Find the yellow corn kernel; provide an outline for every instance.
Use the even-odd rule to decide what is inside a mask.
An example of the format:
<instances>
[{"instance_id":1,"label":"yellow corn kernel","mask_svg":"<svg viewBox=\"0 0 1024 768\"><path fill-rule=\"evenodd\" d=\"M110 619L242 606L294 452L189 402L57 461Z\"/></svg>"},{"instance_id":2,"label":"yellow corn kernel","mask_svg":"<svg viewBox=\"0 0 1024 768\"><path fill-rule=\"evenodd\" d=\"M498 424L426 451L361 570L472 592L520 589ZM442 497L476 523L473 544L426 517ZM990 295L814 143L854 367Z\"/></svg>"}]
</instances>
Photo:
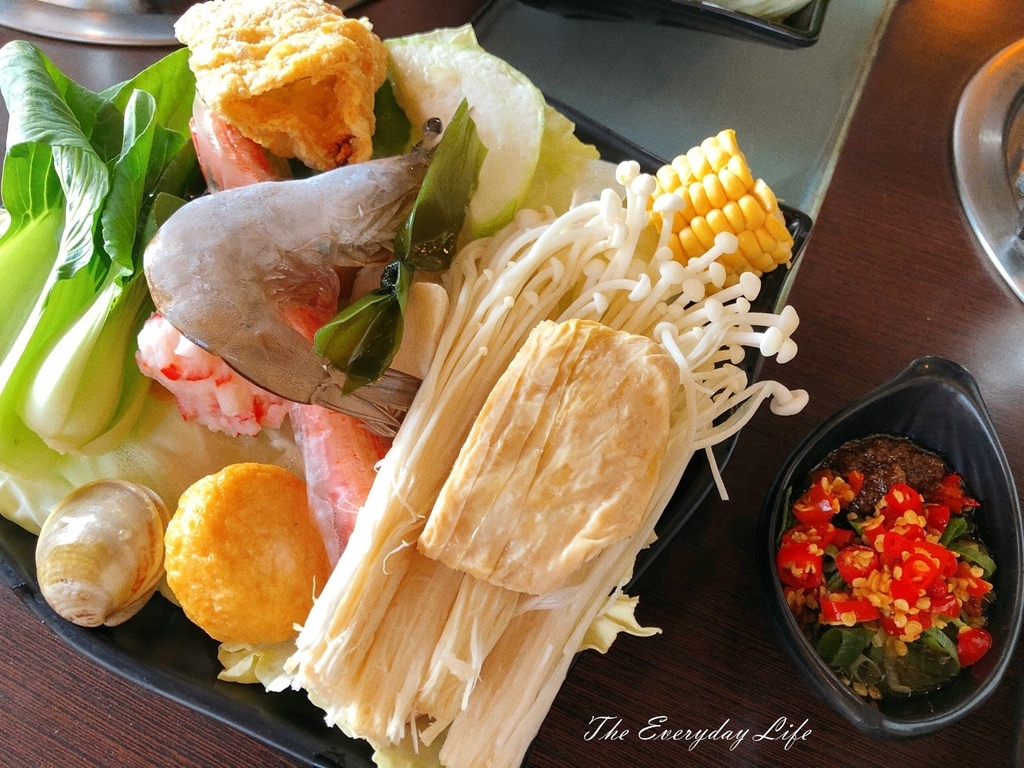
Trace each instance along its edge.
<instances>
[{"instance_id":1,"label":"yellow corn kernel","mask_svg":"<svg viewBox=\"0 0 1024 768\"><path fill-rule=\"evenodd\" d=\"M697 216L705 216L713 207L707 196L704 185L697 181L693 181L687 187L687 191L690 202Z\"/></svg>"},{"instance_id":2,"label":"yellow corn kernel","mask_svg":"<svg viewBox=\"0 0 1024 768\"><path fill-rule=\"evenodd\" d=\"M729 220L725 213L719 207L710 211L705 218L708 225L715 234L726 232L732 232L732 228Z\"/></svg>"},{"instance_id":3,"label":"yellow corn kernel","mask_svg":"<svg viewBox=\"0 0 1024 768\"><path fill-rule=\"evenodd\" d=\"M707 174L701 181L707 199L710 205L714 209L721 209L729 200L726 194L723 186L717 176L713 174Z\"/></svg>"},{"instance_id":4,"label":"yellow corn kernel","mask_svg":"<svg viewBox=\"0 0 1024 768\"><path fill-rule=\"evenodd\" d=\"M761 249L754 232L749 230L745 230L736 234L739 245L739 252L743 253L748 259L756 257Z\"/></svg>"},{"instance_id":5,"label":"yellow corn kernel","mask_svg":"<svg viewBox=\"0 0 1024 768\"><path fill-rule=\"evenodd\" d=\"M723 254L719 259L719 263L726 267L728 273L735 273L747 266L749 262L745 256L741 251L737 250L736 252Z\"/></svg>"},{"instance_id":6,"label":"yellow corn kernel","mask_svg":"<svg viewBox=\"0 0 1024 768\"><path fill-rule=\"evenodd\" d=\"M755 268L755 269L764 272L771 271L776 265L774 258L770 252L763 252L758 256L750 261Z\"/></svg>"},{"instance_id":7,"label":"yellow corn kernel","mask_svg":"<svg viewBox=\"0 0 1024 768\"><path fill-rule=\"evenodd\" d=\"M728 170L735 175L746 190L754 190L755 182L743 155L735 155L729 159L727 166Z\"/></svg>"},{"instance_id":8,"label":"yellow corn kernel","mask_svg":"<svg viewBox=\"0 0 1024 768\"><path fill-rule=\"evenodd\" d=\"M778 210L777 198L769 187L760 179L754 184L753 194L760 200L762 205L766 212Z\"/></svg>"},{"instance_id":9,"label":"yellow corn kernel","mask_svg":"<svg viewBox=\"0 0 1024 768\"><path fill-rule=\"evenodd\" d=\"M692 175L688 159L685 155L679 155L672 161L671 166L675 172L681 184L687 183L692 179Z\"/></svg>"},{"instance_id":10,"label":"yellow corn kernel","mask_svg":"<svg viewBox=\"0 0 1024 768\"><path fill-rule=\"evenodd\" d=\"M710 173L718 173L721 169L725 167L731 155L725 151L718 145L717 141L706 139L701 146L701 151L710 168Z\"/></svg>"},{"instance_id":11,"label":"yellow corn kernel","mask_svg":"<svg viewBox=\"0 0 1024 768\"><path fill-rule=\"evenodd\" d=\"M724 130L681 155L657 172L654 198L662 194L677 194L683 201L683 208L671 218L671 228L676 237L668 239L674 254L680 261L699 257L713 247L716 233L730 232L736 235L739 245L737 252L719 257L719 262L726 270L725 286L735 284L742 273L749 271L759 275L791 261L793 241L775 195L763 180L755 180L732 130Z\"/></svg>"},{"instance_id":12,"label":"yellow corn kernel","mask_svg":"<svg viewBox=\"0 0 1024 768\"><path fill-rule=\"evenodd\" d=\"M762 252L770 252L774 249L776 242L766 227L762 227L754 230L759 245Z\"/></svg>"},{"instance_id":13,"label":"yellow corn kernel","mask_svg":"<svg viewBox=\"0 0 1024 768\"><path fill-rule=\"evenodd\" d=\"M674 260L683 263L687 257L678 236L674 237L670 237L667 244L671 251L672 251Z\"/></svg>"},{"instance_id":14,"label":"yellow corn kernel","mask_svg":"<svg viewBox=\"0 0 1024 768\"><path fill-rule=\"evenodd\" d=\"M734 201L738 200L749 191L739 177L734 174L727 166L719 172L717 176L729 200Z\"/></svg>"},{"instance_id":15,"label":"yellow corn kernel","mask_svg":"<svg viewBox=\"0 0 1024 768\"><path fill-rule=\"evenodd\" d=\"M731 156L741 154L734 130L730 129L725 129L717 134L715 138L719 147Z\"/></svg>"},{"instance_id":16,"label":"yellow corn kernel","mask_svg":"<svg viewBox=\"0 0 1024 768\"><path fill-rule=\"evenodd\" d=\"M689 225L687 226L678 233L678 239L683 251L688 257L693 258L701 256L706 250Z\"/></svg>"},{"instance_id":17,"label":"yellow corn kernel","mask_svg":"<svg viewBox=\"0 0 1024 768\"><path fill-rule=\"evenodd\" d=\"M662 190L666 193L671 193L678 189L680 185L679 175L671 165L664 165L656 172L656 178Z\"/></svg>"},{"instance_id":18,"label":"yellow corn kernel","mask_svg":"<svg viewBox=\"0 0 1024 768\"><path fill-rule=\"evenodd\" d=\"M703 246L705 252L714 246L715 236L715 232L709 225L705 217L697 216L691 222L691 228Z\"/></svg>"},{"instance_id":19,"label":"yellow corn kernel","mask_svg":"<svg viewBox=\"0 0 1024 768\"><path fill-rule=\"evenodd\" d=\"M793 241L784 223L784 218L776 208L775 215L767 216L765 222L765 226L770 236L777 242Z\"/></svg>"},{"instance_id":20,"label":"yellow corn kernel","mask_svg":"<svg viewBox=\"0 0 1024 768\"><path fill-rule=\"evenodd\" d=\"M695 147L688 151L686 155L690 168L690 172L693 179L700 179L706 174L715 172L699 147Z\"/></svg>"},{"instance_id":21,"label":"yellow corn kernel","mask_svg":"<svg viewBox=\"0 0 1024 768\"><path fill-rule=\"evenodd\" d=\"M729 222L731 229L734 233L745 228L745 218L738 203L731 199L722 209L722 213L725 215Z\"/></svg>"},{"instance_id":22,"label":"yellow corn kernel","mask_svg":"<svg viewBox=\"0 0 1024 768\"><path fill-rule=\"evenodd\" d=\"M765 212L755 197L749 194L739 198L738 205L743 214L745 222L744 229L755 230L761 227L764 223L766 216Z\"/></svg>"}]
</instances>

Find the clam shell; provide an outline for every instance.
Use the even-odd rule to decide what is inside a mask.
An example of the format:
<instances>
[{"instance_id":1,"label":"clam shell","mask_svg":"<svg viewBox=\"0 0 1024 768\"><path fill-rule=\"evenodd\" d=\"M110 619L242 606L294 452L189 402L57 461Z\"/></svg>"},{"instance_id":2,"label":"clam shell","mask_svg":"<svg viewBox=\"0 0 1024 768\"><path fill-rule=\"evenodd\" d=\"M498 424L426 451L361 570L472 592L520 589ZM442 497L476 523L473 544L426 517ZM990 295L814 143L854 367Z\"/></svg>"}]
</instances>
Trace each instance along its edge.
<instances>
[{"instance_id":1,"label":"clam shell","mask_svg":"<svg viewBox=\"0 0 1024 768\"><path fill-rule=\"evenodd\" d=\"M119 480L100 480L85 485L71 492L50 514L42 527L36 547L36 570L41 593L54 612L80 626L118 625L138 612L158 587L164 575L164 533L169 517L167 509L155 494L145 487Z\"/></svg>"}]
</instances>

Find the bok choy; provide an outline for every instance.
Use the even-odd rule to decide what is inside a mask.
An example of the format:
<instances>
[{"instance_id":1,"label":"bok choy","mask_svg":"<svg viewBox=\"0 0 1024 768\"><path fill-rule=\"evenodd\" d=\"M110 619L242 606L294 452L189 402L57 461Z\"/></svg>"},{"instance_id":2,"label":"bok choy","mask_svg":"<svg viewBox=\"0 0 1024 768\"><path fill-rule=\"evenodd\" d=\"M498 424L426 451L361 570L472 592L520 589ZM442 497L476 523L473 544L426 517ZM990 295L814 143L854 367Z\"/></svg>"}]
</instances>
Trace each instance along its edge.
<instances>
[{"instance_id":1,"label":"bok choy","mask_svg":"<svg viewBox=\"0 0 1024 768\"><path fill-rule=\"evenodd\" d=\"M129 432L143 405L149 384L134 364L135 337L151 306L141 264L145 242L154 229L151 212L167 194L180 199L202 188L188 124L195 87L185 51L174 52L129 81L95 94L62 74L37 47L19 40L0 48L0 88L11 117L0 191L11 221L0 242L0 304L5 320L0 330L0 469L38 478L68 453L100 453L115 447Z\"/></svg>"}]
</instances>

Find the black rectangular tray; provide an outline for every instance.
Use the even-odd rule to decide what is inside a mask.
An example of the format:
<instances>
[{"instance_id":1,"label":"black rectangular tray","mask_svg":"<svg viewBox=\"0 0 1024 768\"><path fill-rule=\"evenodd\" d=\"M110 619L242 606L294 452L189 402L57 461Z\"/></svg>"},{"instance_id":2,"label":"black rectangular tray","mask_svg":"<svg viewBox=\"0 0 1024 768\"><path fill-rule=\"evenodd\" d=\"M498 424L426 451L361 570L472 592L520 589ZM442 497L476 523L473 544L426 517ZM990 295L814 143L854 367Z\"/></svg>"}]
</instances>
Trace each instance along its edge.
<instances>
[{"instance_id":1,"label":"black rectangular tray","mask_svg":"<svg viewBox=\"0 0 1024 768\"><path fill-rule=\"evenodd\" d=\"M36 537L6 519L0 518L0 581L12 589L32 612L69 646L115 674L239 730L300 761L324 768L374 768L371 746L325 725L322 712L300 691L268 693L259 685L244 685L219 681L218 643L190 622L179 609L157 594L140 613L120 626L85 629L62 619L51 610L38 591L34 556ZM658 541L638 556L631 587L662 552L715 487L714 476L703 452L695 456L657 526ZM653 172L665 162L567 106L549 99L550 103L576 123L579 138L596 146L604 159L612 161L637 160L645 171ZM795 270L779 269L764 277L761 292L753 304L755 311L776 311L784 302ZM811 218L796 209L784 208L787 224L795 239L794 260L798 259L811 229ZM717 465L724 468L739 437L735 436L714 448ZM760 369L762 357L753 349L742 365L753 379Z\"/></svg>"}]
</instances>

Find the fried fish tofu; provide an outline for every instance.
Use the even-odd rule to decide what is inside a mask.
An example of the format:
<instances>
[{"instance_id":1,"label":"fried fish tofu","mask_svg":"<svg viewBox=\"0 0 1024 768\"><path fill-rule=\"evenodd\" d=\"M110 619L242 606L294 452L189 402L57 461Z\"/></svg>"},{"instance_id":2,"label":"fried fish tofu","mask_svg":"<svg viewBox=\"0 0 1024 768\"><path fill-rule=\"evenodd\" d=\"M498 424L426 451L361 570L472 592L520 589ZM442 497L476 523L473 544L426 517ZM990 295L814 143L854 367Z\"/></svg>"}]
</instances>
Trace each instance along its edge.
<instances>
[{"instance_id":1,"label":"fried fish tofu","mask_svg":"<svg viewBox=\"0 0 1024 768\"><path fill-rule=\"evenodd\" d=\"M280 157L295 157L313 169L324 171L353 162L368 160L372 154L371 138L375 127L374 95L386 77L387 51L367 20L347 19L337 8L322 0L212 0L190 7L175 24L176 37L190 49L190 66L196 77L197 92L207 106L244 135Z\"/></svg>"},{"instance_id":2,"label":"fried fish tofu","mask_svg":"<svg viewBox=\"0 0 1024 768\"><path fill-rule=\"evenodd\" d=\"M656 486L661 462L667 447L672 406L679 387L678 366L654 341L589 321L572 320L560 323L547 321L536 327L488 397L417 540L420 552L448 566L513 591L543 595L567 585L580 567L610 545L637 532Z\"/></svg>"},{"instance_id":3,"label":"fried fish tofu","mask_svg":"<svg viewBox=\"0 0 1024 768\"><path fill-rule=\"evenodd\" d=\"M322 589L331 571L325 546L308 507L305 483L281 467L256 463L233 464L192 484L183 494L165 535L165 565L168 585L189 619L218 641L251 644L281 642L297 635L296 625L306 620L316 592Z\"/></svg>"}]
</instances>

